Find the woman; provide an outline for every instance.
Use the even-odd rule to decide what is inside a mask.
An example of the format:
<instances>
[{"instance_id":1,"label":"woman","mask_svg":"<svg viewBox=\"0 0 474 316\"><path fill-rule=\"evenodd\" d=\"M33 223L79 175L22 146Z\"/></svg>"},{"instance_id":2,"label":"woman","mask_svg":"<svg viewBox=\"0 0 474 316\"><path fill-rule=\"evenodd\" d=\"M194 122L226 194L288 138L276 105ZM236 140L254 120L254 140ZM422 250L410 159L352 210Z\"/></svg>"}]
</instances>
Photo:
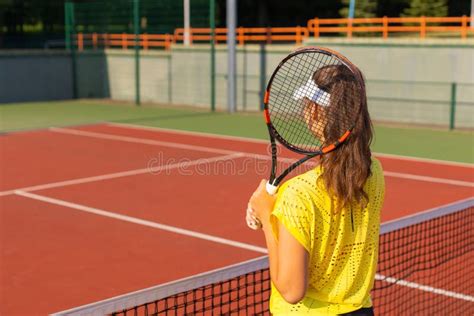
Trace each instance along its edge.
<instances>
[{"instance_id":1,"label":"woman","mask_svg":"<svg viewBox=\"0 0 474 316\"><path fill-rule=\"evenodd\" d=\"M265 189L266 180L262 180L249 202L250 215L261 222L269 254L272 291L269 310L275 315L302 314L325 315L373 315L370 293L374 280L377 262L380 213L384 197L384 183L382 167L379 161L371 156L370 145L372 138L372 126L367 107L366 93L354 93L355 89L361 90L351 73L343 66L331 65L316 71L311 78L316 86L327 94L330 99L319 105L296 91L293 98L300 98L305 104L304 116L308 126L323 144L334 142L340 134L337 123L344 118L344 113L348 113L355 102L362 104L361 112L349 138L338 149L322 156L316 168L289 180L280 187L276 196L270 196ZM326 122L327 111L336 111L339 119Z\"/></svg>"}]
</instances>

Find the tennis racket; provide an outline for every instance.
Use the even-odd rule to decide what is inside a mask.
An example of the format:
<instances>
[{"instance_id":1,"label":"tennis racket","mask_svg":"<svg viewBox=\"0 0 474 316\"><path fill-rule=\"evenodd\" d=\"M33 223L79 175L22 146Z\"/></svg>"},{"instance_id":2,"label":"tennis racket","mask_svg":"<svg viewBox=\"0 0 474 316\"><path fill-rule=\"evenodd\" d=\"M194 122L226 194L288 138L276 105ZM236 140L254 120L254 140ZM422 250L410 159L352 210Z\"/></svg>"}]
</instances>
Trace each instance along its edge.
<instances>
[{"instance_id":1,"label":"tennis racket","mask_svg":"<svg viewBox=\"0 0 474 316\"><path fill-rule=\"evenodd\" d=\"M336 149L350 137L365 100L365 87L361 73L348 59L336 52L325 48L313 47L305 47L290 54L280 62L269 80L264 97L264 116L270 137L272 161L271 172L266 187L267 192L272 195L276 193L279 185L288 174L303 163L315 157L327 154ZM288 149L304 156L278 175L276 174L278 162L277 151L277 141ZM253 229L258 229L261 225L258 219L250 215L252 210L248 209L246 218L248 226Z\"/></svg>"}]
</instances>

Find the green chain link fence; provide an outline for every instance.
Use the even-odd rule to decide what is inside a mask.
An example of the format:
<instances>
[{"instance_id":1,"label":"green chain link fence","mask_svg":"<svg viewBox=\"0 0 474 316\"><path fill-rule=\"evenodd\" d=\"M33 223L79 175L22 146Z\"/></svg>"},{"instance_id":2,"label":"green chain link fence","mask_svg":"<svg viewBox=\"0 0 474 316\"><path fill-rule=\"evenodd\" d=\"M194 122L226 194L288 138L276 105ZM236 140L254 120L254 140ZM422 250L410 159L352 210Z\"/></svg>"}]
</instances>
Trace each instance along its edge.
<instances>
[{"instance_id":1,"label":"green chain link fence","mask_svg":"<svg viewBox=\"0 0 474 316\"><path fill-rule=\"evenodd\" d=\"M160 1L150 0L119 0L78 3L65 2L65 37L66 49L71 52L74 81L74 96L78 98L91 97L101 97L124 100L133 100L138 105L143 101L187 105L186 96L193 96L197 94L206 94L195 100L197 105L215 104L212 99L214 86L213 81L215 77L212 69L214 53L213 43L203 50L201 54L191 53L172 58L170 48L175 30L183 27L184 20L183 11L183 1L164 0ZM193 0L190 7L191 11L190 22L193 28L205 28L214 27L216 14L213 0ZM204 58L203 54L207 56L198 70L189 63L198 58ZM201 84L192 81L193 75L197 71L202 75ZM209 84L208 91L204 93L203 83Z\"/></svg>"},{"instance_id":2,"label":"green chain link fence","mask_svg":"<svg viewBox=\"0 0 474 316\"><path fill-rule=\"evenodd\" d=\"M66 40L67 49L71 52L74 81L74 96L78 98L106 98L133 101L138 105L142 102L205 108L212 110L225 110L227 105L227 49L220 33L211 32L206 35L195 35L193 44L189 46L183 45L183 1L127 0L78 3L67 2L65 6ZM458 128L474 128L474 84L468 83L378 80L367 80L370 112L375 120L392 123L420 124ZM255 44L237 46L237 111L257 111L261 109L263 92L273 69L294 47L294 43L289 45ZM213 30L224 21L217 20L216 4L214 0L191 0L191 28L205 28ZM219 34L222 38L216 43Z\"/></svg>"}]
</instances>

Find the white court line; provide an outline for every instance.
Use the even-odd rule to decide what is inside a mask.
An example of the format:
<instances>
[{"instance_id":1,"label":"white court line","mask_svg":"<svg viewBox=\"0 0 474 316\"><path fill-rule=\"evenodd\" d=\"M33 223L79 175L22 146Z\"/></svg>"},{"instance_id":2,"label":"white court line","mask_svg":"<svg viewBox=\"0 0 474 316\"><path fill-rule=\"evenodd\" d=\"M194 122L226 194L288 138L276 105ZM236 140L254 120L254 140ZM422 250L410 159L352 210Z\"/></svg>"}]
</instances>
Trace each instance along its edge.
<instances>
[{"instance_id":1,"label":"white court line","mask_svg":"<svg viewBox=\"0 0 474 316\"><path fill-rule=\"evenodd\" d=\"M54 132L63 133L81 136L129 142L134 142L152 145L175 148L181 148L186 147L186 149L212 152L214 149L210 147L194 145L187 145L170 142L157 141L139 138L115 135L103 133L82 131L83 130L72 130L61 128L50 128ZM383 175L400 178L429 182L446 184L470 187L474 187L474 183L465 181L433 177L386 171ZM263 155L245 152L215 149L219 153L239 153L248 157L268 160L272 158L267 155ZM287 158L279 158L278 160L282 162L287 162L296 161L295 159Z\"/></svg>"},{"instance_id":2,"label":"white court line","mask_svg":"<svg viewBox=\"0 0 474 316\"><path fill-rule=\"evenodd\" d=\"M95 208L58 199L17 190L15 194L20 196L39 201L69 208L88 213L97 215L122 221L140 225L178 234L191 237L209 241L234 247L262 253L267 253L267 249L249 244L223 238L194 231L150 221L111 212Z\"/></svg>"},{"instance_id":3,"label":"white court line","mask_svg":"<svg viewBox=\"0 0 474 316\"><path fill-rule=\"evenodd\" d=\"M204 240L238 248L265 254L268 252L266 248L219 237L181 228L141 219L125 215L115 213L95 208L58 199L17 190L14 194L27 198L51 204L69 208L88 213L118 220L170 232L185 236ZM468 295L411 282L401 279L397 279L376 274L375 278L380 281L397 284L403 286L423 291L446 296L458 299L474 302L474 297Z\"/></svg>"},{"instance_id":4,"label":"white court line","mask_svg":"<svg viewBox=\"0 0 474 316\"><path fill-rule=\"evenodd\" d=\"M470 163L457 162L440 160L427 158L415 157L405 156L392 154L380 153L374 153L375 156L383 158L395 159L408 161L419 162L434 164L451 166L460 167L474 168L474 164Z\"/></svg>"},{"instance_id":5,"label":"white court line","mask_svg":"<svg viewBox=\"0 0 474 316\"><path fill-rule=\"evenodd\" d=\"M377 274L376 273L375 279L381 281L394 284L419 290L449 297L467 301L474 302L474 296L459 293L438 288L433 287L412 282L401 279L398 279Z\"/></svg>"},{"instance_id":6,"label":"white court line","mask_svg":"<svg viewBox=\"0 0 474 316\"><path fill-rule=\"evenodd\" d=\"M139 138L105 133L93 132L63 128L57 128L53 127L48 129L53 132L94 138L111 140L142 144L172 148L191 150L204 152L208 152L224 154L238 154L261 159L272 159L268 156L249 152L230 150L219 149L212 147L185 144L172 142L152 140L144 138ZM281 157L279 161L296 161L296 159Z\"/></svg>"},{"instance_id":7,"label":"white court line","mask_svg":"<svg viewBox=\"0 0 474 316\"><path fill-rule=\"evenodd\" d=\"M230 160L236 158L242 157L242 154L238 153L234 153L232 154L208 158L202 158L195 160L153 167L149 167L145 168L113 173L81 178L38 185L21 188L0 192L0 196L4 196L14 194L18 190L28 192L53 188L99 181L118 178L149 173L155 173L161 171L170 170L178 168L184 168L195 165L206 163L210 163L223 160Z\"/></svg>"},{"instance_id":8,"label":"white court line","mask_svg":"<svg viewBox=\"0 0 474 316\"><path fill-rule=\"evenodd\" d=\"M125 123L108 122L103 124L106 125L118 127L124 129L131 129L142 130L157 131L170 134L176 134L196 136L209 138L216 139L221 139L237 141L245 142L249 143L268 144L269 141L261 139L252 138L237 136L226 135L201 132L194 131L180 130L167 128L148 126L137 125Z\"/></svg>"},{"instance_id":9,"label":"white court line","mask_svg":"<svg viewBox=\"0 0 474 316\"><path fill-rule=\"evenodd\" d=\"M202 146L194 145L189 145L158 141L100 133L66 129L64 128L51 128L52 131L59 133L105 139L120 141L133 142L150 145L193 150L199 150L205 152L209 152L214 151L227 153L231 158L209 158L203 161L199 160L193 161L191 165L196 163L211 162L223 159L231 159L241 157L247 157L265 160L270 160L271 156L252 153L226 150L220 150ZM149 168L138 169L75 179L51 183L8 190L4 191L0 191L0 197L13 194L15 190L32 191L97 181L122 177L137 175L149 172ZM468 187L474 187L474 183L457 180L431 177L384 171L384 175L390 177L409 179L420 181L445 184ZM297 159L280 157L278 160L281 162L292 163ZM179 162L171 168L181 167ZM190 162L181 163L184 168L185 164ZM307 162L307 164L312 164L312 162ZM159 168L166 168L164 166Z\"/></svg>"},{"instance_id":10,"label":"white court line","mask_svg":"<svg viewBox=\"0 0 474 316\"><path fill-rule=\"evenodd\" d=\"M217 139L223 139L246 142L251 143L260 143L268 144L268 141L259 139L244 137L225 135L191 131L171 129L158 127L137 125L134 124L109 122L104 124L105 125L120 127L126 129L148 130L161 132L173 134L177 134L188 135L212 138ZM449 161L426 158L399 155L382 153L378 153L374 152L375 155L379 157L419 162L423 162L435 164L455 166L474 168L474 164L468 163Z\"/></svg>"},{"instance_id":11,"label":"white court line","mask_svg":"<svg viewBox=\"0 0 474 316\"><path fill-rule=\"evenodd\" d=\"M171 142L160 141L141 138L132 137L126 136L92 132L88 131L52 127L48 129L53 132L67 134L90 137L127 142L134 143L144 144L158 146L164 146L174 148L197 151L224 154L229 154L236 153L236 151L227 150L210 147L193 145Z\"/></svg>"},{"instance_id":12,"label":"white court line","mask_svg":"<svg viewBox=\"0 0 474 316\"><path fill-rule=\"evenodd\" d=\"M384 175L387 176L405 179L415 180L420 181L431 182L447 184L451 185L460 186L470 187L474 187L474 183L472 182L465 181L440 178L425 176L410 174L401 173L388 171L384 171Z\"/></svg>"}]
</instances>

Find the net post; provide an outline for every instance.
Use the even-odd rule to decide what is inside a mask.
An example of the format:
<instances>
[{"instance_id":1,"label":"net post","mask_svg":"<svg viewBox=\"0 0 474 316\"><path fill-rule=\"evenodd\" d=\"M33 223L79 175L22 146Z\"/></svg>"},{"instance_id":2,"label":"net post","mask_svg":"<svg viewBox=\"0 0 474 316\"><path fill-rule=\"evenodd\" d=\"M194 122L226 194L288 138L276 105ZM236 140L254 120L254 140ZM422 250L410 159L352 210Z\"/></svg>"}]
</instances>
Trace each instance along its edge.
<instances>
[{"instance_id":1,"label":"net post","mask_svg":"<svg viewBox=\"0 0 474 316\"><path fill-rule=\"evenodd\" d=\"M215 0L209 0L209 5L210 11L209 15L210 21L210 32L211 30L210 39L210 95L211 111L214 112L215 110Z\"/></svg>"},{"instance_id":2,"label":"net post","mask_svg":"<svg viewBox=\"0 0 474 316\"><path fill-rule=\"evenodd\" d=\"M455 122L456 102L456 92L457 86L456 82L452 82L451 85L451 90L450 109L450 120L449 129L452 130L455 128Z\"/></svg>"},{"instance_id":3,"label":"net post","mask_svg":"<svg viewBox=\"0 0 474 316\"><path fill-rule=\"evenodd\" d=\"M262 112L264 108L263 99L265 94L266 88L266 51L265 44L261 42L260 47L260 109Z\"/></svg>"},{"instance_id":4,"label":"net post","mask_svg":"<svg viewBox=\"0 0 474 316\"><path fill-rule=\"evenodd\" d=\"M140 98L140 45L139 36L140 32L139 17L139 5L140 0L133 0L133 5L134 27L134 49L135 57L134 55L135 65L135 103L138 107L141 103Z\"/></svg>"}]
</instances>

